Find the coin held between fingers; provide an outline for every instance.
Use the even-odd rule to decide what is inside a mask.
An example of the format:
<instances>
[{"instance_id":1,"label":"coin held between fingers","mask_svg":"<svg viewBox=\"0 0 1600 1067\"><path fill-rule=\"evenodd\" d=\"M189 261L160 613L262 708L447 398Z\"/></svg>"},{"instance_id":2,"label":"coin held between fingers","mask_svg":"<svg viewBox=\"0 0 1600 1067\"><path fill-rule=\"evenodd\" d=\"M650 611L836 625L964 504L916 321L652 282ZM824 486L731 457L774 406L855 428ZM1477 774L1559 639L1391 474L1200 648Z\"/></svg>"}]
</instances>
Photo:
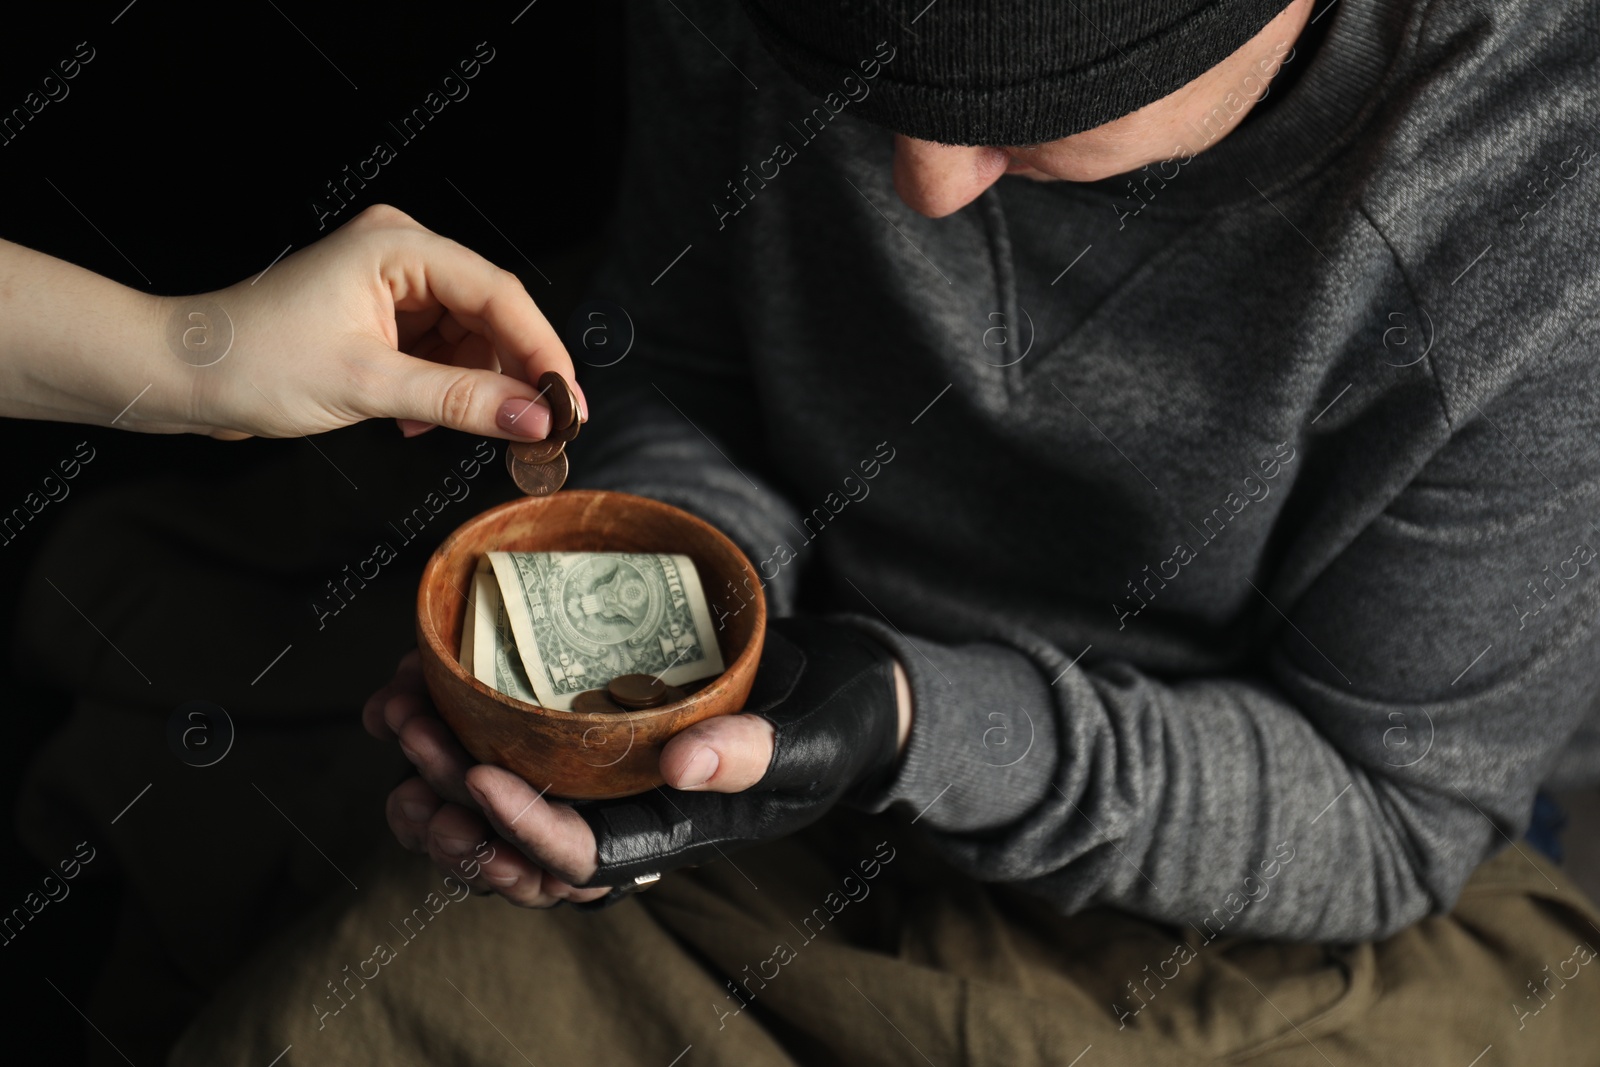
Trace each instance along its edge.
<instances>
[{"instance_id":1,"label":"coin held between fingers","mask_svg":"<svg viewBox=\"0 0 1600 1067\"><path fill-rule=\"evenodd\" d=\"M519 463L508 449L507 465L515 483L526 495L543 496L552 494L561 488L567 478L569 467L565 454L558 454L552 461L541 463Z\"/></svg>"},{"instance_id":2,"label":"coin held between fingers","mask_svg":"<svg viewBox=\"0 0 1600 1067\"><path fill-rule=\"evenodd\" d=\"M511 443L508 447L508 456L513 457L516 462L527 464L539 464L551 462L564 451L566 441L559 439L548 437L542 441L520 442Z\"/></svg>"},{"instance_id":3,"label":"coin held between fingers","mask_svg":"<svg viewBox=\"0 0 1600 1067\"><path fill-rule=\"evenodd\" d=\"M563 427L552 426L548 436L549 440L558 441L568 443L575 439L582 424L575 420L569 424Z\"/></svg>"},{"instance_id":4,"label":"coin held between fingers","mask_svg":"<svg viewBox=\"0 0 1600 1067\"><path fill-rule=\"evenodd\" d=\"M545 372L536 383L541 396L550 413L549 431L542 440L517 442L508 446L506 453L506 467L517 485L526 495L545 496L558 491L564 484L569 472L569 464L564 452L566 444L575 438L582 423L579 406L571 385L558 372Z\"/></svg>"},{"instance_id":5,"label":"coin held between fingers","mask_svg":"<svg viewBox=\"0 0 1600 1067\"><path fill-rule=\"evenodd\" d=\"M568 380L557 372L551 371L541 375L536 385L551 409L551 429L564 428L579 423L579 408L576 397Z\"/></svg>"}]
</instances>

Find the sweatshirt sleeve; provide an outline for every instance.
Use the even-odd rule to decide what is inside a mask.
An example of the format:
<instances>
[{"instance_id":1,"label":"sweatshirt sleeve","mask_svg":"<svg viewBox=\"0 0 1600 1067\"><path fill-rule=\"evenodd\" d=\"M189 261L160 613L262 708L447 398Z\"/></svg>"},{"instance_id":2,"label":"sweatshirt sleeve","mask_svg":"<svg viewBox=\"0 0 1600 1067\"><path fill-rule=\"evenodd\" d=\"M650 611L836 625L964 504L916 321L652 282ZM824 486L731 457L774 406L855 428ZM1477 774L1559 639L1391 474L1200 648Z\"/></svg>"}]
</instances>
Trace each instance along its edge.
<instances>
[{"instance_id":1,"label":"sweatshirt sleeve","mask_svg":"<svg viewBox=\"0 0 1600 1067\"><path fill-rule=\"evenodd\" d=\"M1535 791L1600 700L1600 528L1600 416L1588 399L1600 394L1600 333L1593 320L1544 370L1467 409L1471 415L1398 497L1298 594L1258 578L1264 612L1276 620L1276 634L1260 667L1231 677L1157 678L1124 662L1083 660L1021 631L962 646L937 645L867 619L858 620L894 649L911 677L916 717L899 775L869 807L904 806L949 861L978 879L1016 883L1067 911L1105 903L1202 933L1311 940L1375 940L1452 906L1473 868L1525 831Z\"/></svg>"},{"instance_id":2,"label":"sweatshirt sleeve","mask_svg":"<svg viewBox=\"0 0 1600 1067\"><path fill-rule=\"evenodd\" d=\"M865 617L854 619L893 649L911 677L916 718L897 777L867 807L904 810L952 865L984 881L1013 883L1067 912L1102 903L1216 935L1332 940L1378 938L1452 905L1472 869L1523 830L1535 789L1600 695L1596 631L1600 530L1597 412L1586 400L1600 394L1600 340L1590 331L1544 361L1549 370L1501 382L1441 436L1445 443L1389 505L1308 577L1268 571L1254 578L1267 629L1258 656L1218 675L1173 677L1051 642L1019 625L945 645ZM736 37L707 5L692 26L668 4L630 9L634 41L649 44L631 63L633 123L612 255L593 292L626 312L633 336L626 356L574 346L594 421L573 445L574 483L651 495L698 514L730 534L752 558L788 536L797 515L764 465L759 411L786 398L758 395L736 310L725 303L739 265L705 197L739 169L730 137L706 137L706 130L737 131L745 82L706 42ZM800 566L785 566L766 592L775 613L793 609Z\"/></svg>"},{"instance_id":3,"label":"sweatshirt sleeve","mask_svg":"<svg viewBox=\"0 0 1600 1067\"><path fill-rule=\"evenodd\" d=\"M798 515L771 486L764 468L755 390L736 310L728 305L730 256L708 206L701 224L689 213L732 172L732 138L706 139L705 128L733 130L746 86L732 68L721 66L695 26L667 5L644 5L629 11L630 130L608 258L601 265L568 339L580 381L591 401L590 424L569 449L572 487L618 490L661 500L697 515L723 531L754 561L769 554L773 545L787 538ZM794 565L767 580L765 590L770 608L780 615L791 610L804 565ZM705 11L695 19L707 32L728 36Z\"/></svg>"}]
</instances>

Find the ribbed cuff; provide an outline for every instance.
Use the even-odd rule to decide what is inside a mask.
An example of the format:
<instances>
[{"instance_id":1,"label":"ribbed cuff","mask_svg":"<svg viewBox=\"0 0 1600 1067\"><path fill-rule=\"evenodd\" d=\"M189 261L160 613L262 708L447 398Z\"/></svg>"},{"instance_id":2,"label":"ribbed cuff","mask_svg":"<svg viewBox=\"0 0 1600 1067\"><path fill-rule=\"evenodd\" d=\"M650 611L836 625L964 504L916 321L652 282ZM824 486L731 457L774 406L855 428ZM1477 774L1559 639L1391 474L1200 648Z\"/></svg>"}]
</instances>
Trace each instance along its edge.
<instances>
[{"instance_id":1,"label":"ribbed cuff","mask_svg":"<svg viewBox=\"0 0 1600 1067\"><path fill-rule=\"evenodd\" d=\"M893 652L907 673L912 694L913 718L907 746L894 776L874 795L862 798L852 806L878 813L897 803L911 811L919 824L944 831L979 832L1005 826L1049 797L1061 757L1051 688L1035 661L1014 648L994 643L947 646L909 637L876 619L853 615L840 618L867 631Z\"/></svg>"}]
</instances>

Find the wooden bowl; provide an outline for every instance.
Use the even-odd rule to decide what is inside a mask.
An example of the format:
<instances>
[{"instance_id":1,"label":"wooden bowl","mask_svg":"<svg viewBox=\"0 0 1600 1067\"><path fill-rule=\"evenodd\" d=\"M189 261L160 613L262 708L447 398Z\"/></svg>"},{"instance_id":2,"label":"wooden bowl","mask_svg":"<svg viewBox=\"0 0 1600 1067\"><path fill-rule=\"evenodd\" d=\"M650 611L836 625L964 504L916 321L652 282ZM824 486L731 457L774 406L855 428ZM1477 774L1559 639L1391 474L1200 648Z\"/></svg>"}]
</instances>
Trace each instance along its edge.
<instances>
[{"instance_id":1,"label":"wooden bowl","mask_svg":"<svg viewBox=\"0 0 1600 1067\"><path fill-rule=\"evenodd\" d=\"M535 787L559 797L595 799L634 795L663 783L657 767L662 745L679 731L708 717L741 711L752 685L765 634L766 610L761 581L741 550L712 526L679 509L647 498L607 491L563 491L547 497L527 497L502 504L465 522L437 548L424 570L418 594L417 635L425 683L441 715L473 757L516 773ZM480 558L489 551L596 551L682 553L694 560L708 601L726 670L686 699L644 710L612 713L582 713L533 706L496 691L468 674L457 661L468 587Z\"/></svg>"}]
</instances>

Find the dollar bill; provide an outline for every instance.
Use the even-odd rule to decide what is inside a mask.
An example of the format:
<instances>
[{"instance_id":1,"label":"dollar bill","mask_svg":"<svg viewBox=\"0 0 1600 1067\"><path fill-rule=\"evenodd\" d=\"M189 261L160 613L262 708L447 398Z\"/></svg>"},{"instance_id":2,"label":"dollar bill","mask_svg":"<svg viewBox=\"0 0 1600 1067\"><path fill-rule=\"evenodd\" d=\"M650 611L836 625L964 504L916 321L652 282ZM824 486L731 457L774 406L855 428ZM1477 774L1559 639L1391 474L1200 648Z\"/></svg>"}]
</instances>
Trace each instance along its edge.
<instances>
[{"instance_id":1,"label":"dollar bill","mask_svg":"<svg viewBox=\"0 0 1600 1067\"><path fill-rule=\"evenodd\" d=\"M475 675L501 691L544 707L569 710L578 692L603 687L617 675L647 673L673 686L717 675L725 669L703 589L693 561L682 555L631 553L491 553L487 557L495 588L487 592L476 581ZM502 684L530 686L531 698L504 688ZM496 682L485 679L487 654L493 660ZM492 612L482 611L491 597L498 602ZM486 628L484 620L493 617L495 625Z\"/></svg>"},{"instance_id":2,"label":"dollar bill","mask_svg":"<svg viewBox=\"0 0 1600 1067\"><path fill-rule=\"evenodd\" d=\"M463 631L462 665L480 681L494 689L528 703L539 702L516 648L511 622L494 576L485 565L474 574Z\"/></svg>"},{"instance_id":3,"label":"dollar bill","mask_svg":"<svg viewBox=\"0 0 1600 1067\"><path fill-rule=\"evenodd\" d=\"M466 595L467 603L463 621L458 660L464 671L476 678L474 667L475 635L478 606L476 575L469 577ZM478 572L483 573L486 560L479 563Z\"/></svg>"}]
</instances>

